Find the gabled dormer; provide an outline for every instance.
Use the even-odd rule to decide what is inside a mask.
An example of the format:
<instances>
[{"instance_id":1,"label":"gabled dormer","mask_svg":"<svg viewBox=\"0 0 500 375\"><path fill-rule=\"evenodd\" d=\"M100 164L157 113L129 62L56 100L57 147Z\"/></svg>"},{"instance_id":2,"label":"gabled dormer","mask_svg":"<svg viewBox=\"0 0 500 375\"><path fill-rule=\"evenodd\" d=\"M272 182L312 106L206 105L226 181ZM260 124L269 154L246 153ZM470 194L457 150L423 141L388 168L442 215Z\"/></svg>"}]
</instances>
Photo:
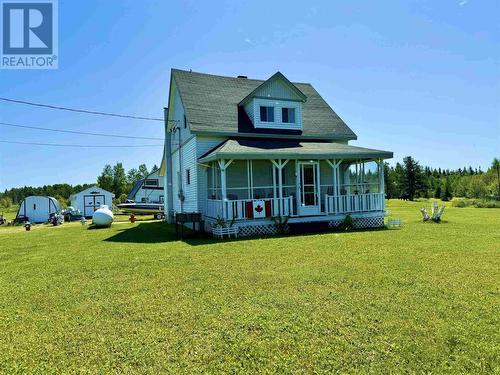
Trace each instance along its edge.
<instances>
[{"instance_id":1,"label":"gabled dormer","mask_svg":"<svg viewBox=\"0 0 500 375\"><path fill-rule=\"evenodd\" d=\"M277 72L267 80L256 88L238 104L242 106L256 129L261 129L302 130L302 105L307 99L306 95L302 92L281 73Z\"/></svg>"}]
</instances>

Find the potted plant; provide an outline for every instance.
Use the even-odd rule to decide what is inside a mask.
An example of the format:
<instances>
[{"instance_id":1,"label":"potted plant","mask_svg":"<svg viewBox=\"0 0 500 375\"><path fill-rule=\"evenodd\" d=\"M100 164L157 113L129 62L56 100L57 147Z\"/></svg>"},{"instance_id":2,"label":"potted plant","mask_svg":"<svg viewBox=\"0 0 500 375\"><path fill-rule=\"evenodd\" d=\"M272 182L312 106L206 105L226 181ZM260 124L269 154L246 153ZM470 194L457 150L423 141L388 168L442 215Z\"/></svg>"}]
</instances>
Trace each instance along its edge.
<instances>
[{"instance_id":1,"label":"potted plant","mask_svg":"<svg viewBox=\"0 0 500 375\"><path fill-rule=\"evenodd\" d=\"M236 238L238 234L238 228L234 226L235 221L234 217L229 223L229 226L225 219L219 216L218 216L212 227L212 232L215 237L223 238L225 234L226 236L227 234L228 238L233 234Z\"/></svg>"}]
</instances>

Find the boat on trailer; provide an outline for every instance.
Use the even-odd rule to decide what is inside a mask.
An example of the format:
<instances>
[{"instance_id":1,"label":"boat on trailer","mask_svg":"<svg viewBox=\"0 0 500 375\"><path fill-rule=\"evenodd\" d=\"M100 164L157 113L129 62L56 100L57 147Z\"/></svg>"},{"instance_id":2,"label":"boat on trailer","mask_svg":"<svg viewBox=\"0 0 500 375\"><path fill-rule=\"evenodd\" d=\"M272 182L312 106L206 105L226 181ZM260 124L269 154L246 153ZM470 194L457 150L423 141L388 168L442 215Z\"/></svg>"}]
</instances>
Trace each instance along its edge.
<instances>
[{"instance_id":1,"label":"boat on trailer","mask_svg":"<svg viewBox=\"0 0 500 375\"><path fill-rule=\"evenodd\" d=\"M137 214L151 214L155 215L159 214L163 215L163 203L146 203L126 202L128 203L118 204L117 207L126 213Z\"/></svg>"}]
</instances>

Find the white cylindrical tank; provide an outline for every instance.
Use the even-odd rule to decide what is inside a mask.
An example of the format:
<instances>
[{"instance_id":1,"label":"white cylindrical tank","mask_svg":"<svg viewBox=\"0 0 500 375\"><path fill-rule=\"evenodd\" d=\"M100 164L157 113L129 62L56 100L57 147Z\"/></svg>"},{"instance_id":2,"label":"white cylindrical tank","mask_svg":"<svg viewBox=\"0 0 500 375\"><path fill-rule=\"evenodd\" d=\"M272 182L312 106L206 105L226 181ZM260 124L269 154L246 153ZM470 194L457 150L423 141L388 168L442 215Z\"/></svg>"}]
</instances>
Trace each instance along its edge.
<instances>
[{"instance_id":1,"label":"white cylindrical tank","mask_svg":"<svg viewBox=\"0 0 500 375\"><path fill-rule=\"evenodd\" d=\"M110 226L112 222L114 217L112 212L107 205L101 205L99 209L94 212L93 215L92 220L94 225L99 226Z\"/></svg>"}]
</instances>

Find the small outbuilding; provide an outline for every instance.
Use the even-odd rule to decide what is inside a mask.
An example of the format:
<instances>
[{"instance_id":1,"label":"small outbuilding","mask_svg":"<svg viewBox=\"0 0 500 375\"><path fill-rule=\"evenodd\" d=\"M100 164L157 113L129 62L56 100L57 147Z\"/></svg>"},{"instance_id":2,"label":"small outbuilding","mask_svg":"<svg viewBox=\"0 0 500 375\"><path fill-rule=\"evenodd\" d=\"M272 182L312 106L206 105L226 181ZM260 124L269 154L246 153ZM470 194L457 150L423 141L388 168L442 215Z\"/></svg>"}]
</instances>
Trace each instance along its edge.
<instances>
[{"instance_id":1,"label":"small outbuilding","mask_svg":"<svg viewBox=\"0 0 500 375\"><path fill-rule=\"evenodd\" d=\"M74 194L70 196L71 206L81 211L81 212L86 218L90 218L96 210L100 208L101 205L107 205L111 207L113 202L114 194L97 186L93 186Z\"/></svg>"},{"instance_id":2,"label":"small outbuilding","mask_svg":"<svg viewBox=\"0 0 500 375\"><path fill-rule=\"evenodd\" d=\"M29 196L24 199L21 203L16 217L16 221L20 222L25 221L29 221L33 223L43 223L48 221L51 214L58 214L61 212L59 202L55 198L47 196Z\"/></svg>"}]
</instances>

